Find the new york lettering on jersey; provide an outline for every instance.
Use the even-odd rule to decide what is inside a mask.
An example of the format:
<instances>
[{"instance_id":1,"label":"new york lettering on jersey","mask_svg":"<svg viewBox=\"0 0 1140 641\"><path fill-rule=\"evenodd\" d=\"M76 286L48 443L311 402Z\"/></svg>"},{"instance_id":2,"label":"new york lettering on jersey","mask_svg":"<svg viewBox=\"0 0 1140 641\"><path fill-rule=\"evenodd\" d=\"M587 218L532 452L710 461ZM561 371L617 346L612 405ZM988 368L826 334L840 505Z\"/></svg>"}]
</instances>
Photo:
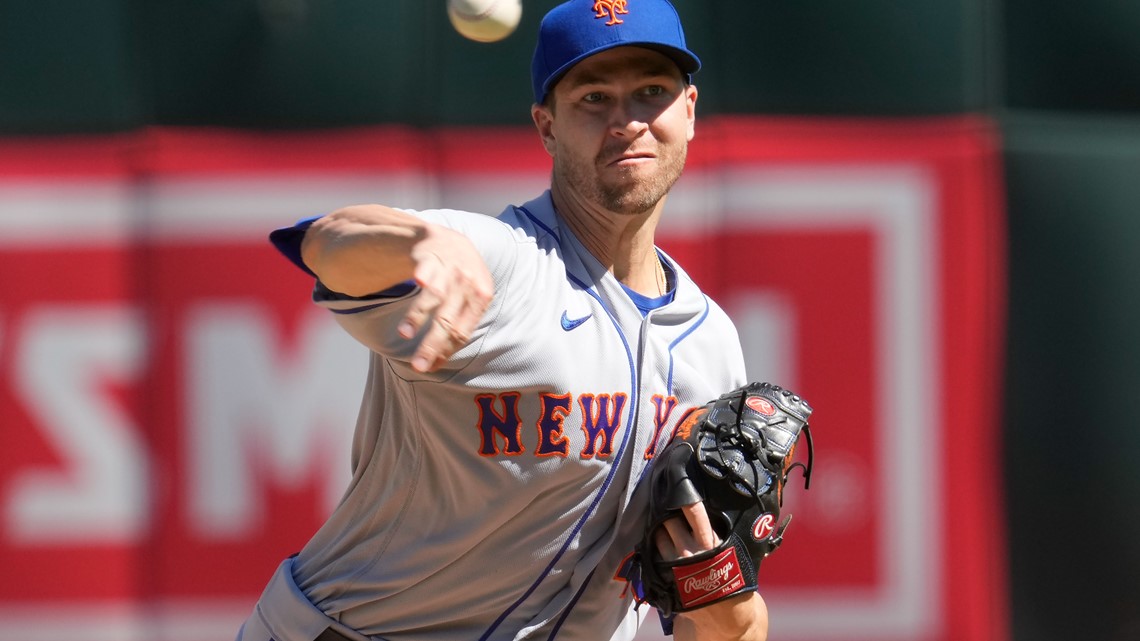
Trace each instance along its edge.
<instances>
[{"instance_id":1,"label":"new york lettering on jersey","mask_svg":"<svg viewBox=\"0 0 1140 641\"><path fill-rule=\"evenodd\" d=\"M526 421L519 413L520 392L503 392L496 394L480 394L474 398L479 410L478 428L480 436L479 455L484 456L516 456L530 452L537 456L555 456L566 457L572 454L570 440L565 431L567 418L573 416L571 423L580 425L585 444L577 453L582 458L606 458L612 455L617 432L621 429L628 399L628 394L618 392L607 394L578 394L574 403L575 394L539 393L540 415L534 420ZM649 399L653 409L653 430L649 445L644 452L645 460L652 458L658 441L678 401L675 397L656 394ZM536 425L535 443L528 448L525 439L523 425Z\"/></svg>"}]
</instances>

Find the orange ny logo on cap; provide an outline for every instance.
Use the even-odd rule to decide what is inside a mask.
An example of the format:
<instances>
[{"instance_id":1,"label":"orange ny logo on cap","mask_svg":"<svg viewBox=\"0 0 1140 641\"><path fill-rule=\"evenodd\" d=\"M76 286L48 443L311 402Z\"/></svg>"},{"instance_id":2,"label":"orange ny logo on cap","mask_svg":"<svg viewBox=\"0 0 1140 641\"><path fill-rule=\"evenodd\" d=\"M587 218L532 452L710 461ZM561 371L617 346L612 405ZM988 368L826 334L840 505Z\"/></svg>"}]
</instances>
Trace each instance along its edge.
<instances>
[{"instance_id":1,"label":"orange ny logo on cap","mask_svg":"<svg viewBox=\"0 0 1140 641\"><path fill-rule=\"evenodd\" d=\"M595 0L594 9L596 18L609 17L609 21L605 25L610 26L623 23L623 20L617 17L617 14L628 14L627 5L627 0Z\"/></svg>"}]
</instances>

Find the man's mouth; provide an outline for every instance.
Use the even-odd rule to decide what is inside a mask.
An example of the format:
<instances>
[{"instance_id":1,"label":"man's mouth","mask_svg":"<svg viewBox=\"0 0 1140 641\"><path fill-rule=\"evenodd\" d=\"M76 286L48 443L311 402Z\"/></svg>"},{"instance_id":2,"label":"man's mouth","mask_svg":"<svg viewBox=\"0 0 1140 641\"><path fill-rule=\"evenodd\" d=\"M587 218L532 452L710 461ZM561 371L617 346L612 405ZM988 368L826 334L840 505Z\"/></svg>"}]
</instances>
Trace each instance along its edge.
<instances>
[{"instance_id":1,"label":"man's mouth","mask_svg":"<svg viewBox=\"0 0 1140 641\"><path fill-rule=\"evenodd\" d=\"M621 154L615 157L607 163L607 166L621 166L634 165L656 158L653 154L647 152L641 153L634 153L630 152Z\"/></svg>"}]
</instances>

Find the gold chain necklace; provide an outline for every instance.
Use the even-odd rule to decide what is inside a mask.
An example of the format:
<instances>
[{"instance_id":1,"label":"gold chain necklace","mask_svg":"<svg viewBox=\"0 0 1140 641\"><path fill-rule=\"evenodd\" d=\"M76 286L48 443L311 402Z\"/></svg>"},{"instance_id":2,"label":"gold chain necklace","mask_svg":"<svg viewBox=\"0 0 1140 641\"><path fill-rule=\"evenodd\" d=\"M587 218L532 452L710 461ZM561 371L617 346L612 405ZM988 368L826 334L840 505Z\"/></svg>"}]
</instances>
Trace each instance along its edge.
<instances>
[{"instance_id":1,"label":"gold chain necklace","mask_svg":"<svg viewBox=\"0 0 1140 641\"><path fill-rule=\"evenodd\" d=\"M656 257L656 275L658 280L659 290L659 295L662 296L667 293L667 278L660 257Z\"/></svg>"}]
</instances>

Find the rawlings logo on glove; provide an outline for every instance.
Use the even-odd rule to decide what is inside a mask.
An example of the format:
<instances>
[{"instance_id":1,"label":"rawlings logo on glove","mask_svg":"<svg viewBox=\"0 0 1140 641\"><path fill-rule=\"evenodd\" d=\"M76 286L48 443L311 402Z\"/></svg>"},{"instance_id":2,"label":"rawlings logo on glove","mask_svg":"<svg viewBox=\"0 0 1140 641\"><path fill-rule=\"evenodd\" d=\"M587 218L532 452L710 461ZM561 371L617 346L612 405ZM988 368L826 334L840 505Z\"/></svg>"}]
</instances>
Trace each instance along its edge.
<instances>
[{"instance_id":1,"label":"rawlings logo on glove","mask_svg":"<svg viewBox=\"0 0 1140 641\"><path fill-rule=\"evenodd\" d=\"M693 412L679 426L672 442L660 453L650 473L650 516L647 530L635 553L640 575L639 601L655 606L666 616L703 607L744 592L756 590L759 563L781 545L791 514L780 521L783 487L792 469L801 467L808 488L813 462L813 449L808 421L813 409L799 396L769 383L752 383L728 393ZM701 501L721 542L716 548L688 557L669 560L662 558L653 539L657 530L668 518L684 518L680 508ZM802 434L807 442L807 463L793 463L794 449Z\"/></svg>"},{"instance_id":2,"label":"rawlings logo on glove","mask_svg":"<svg viewBox=\"0 0 1140 641\"><path fill-rule=\"evenodd\" d=\"M673 571L678 589L678 598L683 605L690 609L704 605L741 591L745 585L745 579L737 559L735 549L727 549L706 563L696 563L683 567L674 567Z\"/></svg>"}]
</instances>

